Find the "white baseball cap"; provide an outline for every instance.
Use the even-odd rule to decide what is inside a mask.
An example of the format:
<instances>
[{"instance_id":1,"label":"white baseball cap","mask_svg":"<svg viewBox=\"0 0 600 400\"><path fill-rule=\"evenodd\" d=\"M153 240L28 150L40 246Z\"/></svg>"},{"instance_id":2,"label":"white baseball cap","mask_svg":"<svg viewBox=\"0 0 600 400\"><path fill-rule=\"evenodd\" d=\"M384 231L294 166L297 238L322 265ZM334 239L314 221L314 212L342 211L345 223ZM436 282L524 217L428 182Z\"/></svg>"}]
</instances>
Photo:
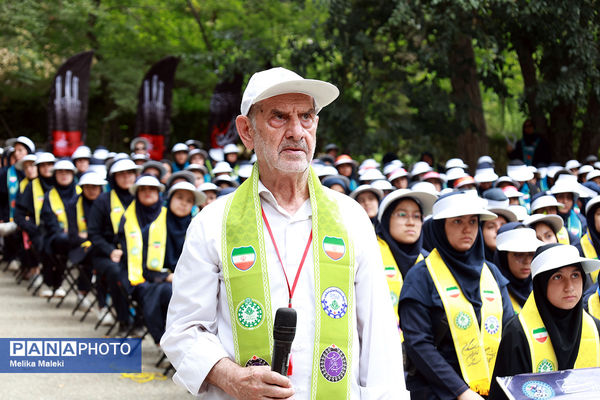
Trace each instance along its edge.
<instances>
[{"instance_id":1,"label":"white baseball cap","mask_svg":"<svg viewBox=\"0 0 600 400\"><path fill-rule=\"evenodd\" d=\"M34 163L36 166L43 163L53 163L57 162L55 157L52 153L46 152L41 152L43 153L38 153L37 157Z\"/></svg>"},{"instance_id":2,"label":"white baseball cap","mask_svg":"<svg viewBox=\"0 0 600 400\"><path fill-rule=\"evenodd\" d=\"M78 182L79 187L80 186L87 185L104 186L108 182L101 177L98 173L91 171L83 174L80 178Z\"/></svg>"},{"instance_id":3,"label":"white baseball cap","mask_svg":"<svg viewBox=\"0 0 600 400\"><path fill-rule=\"evenodd\" d=\"M520 252L534 252L541 246L545 243L537 239L536 231L530 228L515 228L501 233L496 236L496 248L501 251Z\"/></svg>"},{"instance_id":4,"label":"white baseball cap","mask_svg":"<svg viewBox=\"0 0 600 400\"><path fill-rule=\"evenodd\" d=\"M60 170L66 170L74 172L78 171L77 170L73 163L69 160L63 160L65 159L56 161L52 169L53 171Z\"/></svg>"},{"instance_id":5,"label":"white baseball cap","mask_svg":"<svg viewBox=\"0 0 600 400\"><path fill-rule=\"evenodd\" d=\"M203 204L206 200L206 196L204 192L196 190L195 186L185 180L184 182L179 182L175 184L169 189L168 194L169 199L174 192L178 190L185 190L193 193L195 201L195 205L199 205Z\"/></svg>"},{"instance_id":6,"label":"white baseball cap","mask_svg":"<svg viewBox=\"0 0 600 400\"><path fill-rule=\"evenodd\" d=\"M15 144L18 143L19 143L27 147L30 153L36 152L35 151L35 145L33 141L27 137L25 136L20 136L16 139Z\"/></svg>"},{"instance_id":7,"label":"white baseball cap","mask_svg":"<svg viewBox=\"0 0 600 400\"><path fill-rule=\"evenodd\" d=\"M23 164L28 161L36 163L35 162L37 158L38 157L34 154L26 154L22 159L15 163L15 168L18 170L22 170L23 168Z\"/></svg>"},{"instance_id":8,"label":"white baseball cap","mask_svg":"<svg viewBox=\"0 0 600 400\"><path fill-rule=\"evenodd\" d=\"M397 189L386 196L381 203L378 212L378 220L380 221L386 209L397 200L405 198L410 199L417 202L421 208L424 217L425 217L431 214L433 205L437 199L436 195L422 191L414 191L410 189Z\"/></svg>"},{"instance_id":9,"label":"white baseball cap","mask_svg":"<svg viewBox=\"0 0 600 400\"><path fill-rule=\"evenodd\" d=\"M557 269L570 265L579 264L585 273L590 273L599 269L600 267L600 260L596 260L580 257L579 252L575 246L563 244L555 244L543 246L537 251L542 250L534 258L531 264L531 272L533 277L540 273Z\"/></svg>"},{"instance_id":10,"label":"white baseball cap","mask_svg":"<svg viewBox=\"0 0 600 400\"><path fill-rule=\"evenodd\" d=\"M497 219L497 215L485 209L485 201L482 199L465 192L455 192L455 193L443 196L437 199L432 208L433 219L435 220L451 218L469 215L479 215L482 221Z\"/></svg>"},{"instance_id":11,"label":"white baseball cap","mask_svg":"<svg viewBox=\"0 0 600 400\"><path fill-rule=\"evenodd\" d=\"M281 67L277 67L255 73L250 79L243 94L241 105L241 114L247 116L251 106L265 99L282 94L295 93L301 93L311 96L314 100L316 111L318 113L323 108L335 100L339 94L338 88L331 83L323 81L303 78L294 72Z\"/></svg>"},{"instance_id":12,"label":"white baseball cap","mask_svg":"<svg viewBox=\"0 0 600 400\"><path fill-rule=\"evenodd\" d=\"M161 184L157 178L151 175L143 175L138 177L136 181L129 189L130 193L135 196L137 189L141 186L145 186L154 187L158 188L159 192L163 192L165 188L163 184Z\"/></svg>"},{"instance_id":13,"label":"white baseball cap","mask_svg":"<svg viewBox=\"0 0 600 400\"><path fill-rule=\"evenodd\" d=\"M118 172L126 171L130 170L135 171L139 171L142 167L135 164L131 159L127 158L122 158L117 160L115 160L110 169L110 174L112 175Z\"/></svg>"}]
</instances>

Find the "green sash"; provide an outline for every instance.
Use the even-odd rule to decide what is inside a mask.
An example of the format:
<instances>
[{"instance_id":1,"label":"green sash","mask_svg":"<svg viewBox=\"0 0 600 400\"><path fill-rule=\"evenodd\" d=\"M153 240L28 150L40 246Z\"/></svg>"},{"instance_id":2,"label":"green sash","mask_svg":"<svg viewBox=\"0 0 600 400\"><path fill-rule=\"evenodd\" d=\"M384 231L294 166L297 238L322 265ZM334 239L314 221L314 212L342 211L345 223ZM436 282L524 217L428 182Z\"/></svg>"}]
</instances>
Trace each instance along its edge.
<instances>
[{"instance_id":1,"label":"green sash","mask_svg":"<svg viewBox=\"0 0 600 400\"><path fill-rule=\"evenodd\" d=\"M341 399L350 398L354 309L354 252L336 202L325 192L311 167L308 181L312 214L312 247L314 263L315 333L311 387L311 399ZM221 245L223 271L231 320L236 362L243 366L264 365L271 361L273 344L273 312L271 307L270 288L266 257L260 199L258 191L259 173L255 164L251 177L244 182L227 201L224 214Z\"/></svg>"}]
</instances>

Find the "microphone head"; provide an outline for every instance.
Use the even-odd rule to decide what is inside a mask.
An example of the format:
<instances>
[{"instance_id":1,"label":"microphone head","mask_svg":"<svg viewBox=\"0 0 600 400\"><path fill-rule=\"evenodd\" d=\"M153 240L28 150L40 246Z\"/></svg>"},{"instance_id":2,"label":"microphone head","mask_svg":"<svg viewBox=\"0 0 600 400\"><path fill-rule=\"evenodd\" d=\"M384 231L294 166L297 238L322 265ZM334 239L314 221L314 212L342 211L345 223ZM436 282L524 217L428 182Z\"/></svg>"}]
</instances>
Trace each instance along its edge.
<instances>
[{"instance_id":1,"label":"microphone head","mask_svg":"<svg viewBox=\"0 0 600 400\"><path fill-rule=\"evenodd\" d=\"M274 324L273 329L273 339L277 341L281 341L292 342L295 336L295 332L297 321L297 316L296 311L292 308L279 308L276 312Z\"/></svg>"}]
</instances>

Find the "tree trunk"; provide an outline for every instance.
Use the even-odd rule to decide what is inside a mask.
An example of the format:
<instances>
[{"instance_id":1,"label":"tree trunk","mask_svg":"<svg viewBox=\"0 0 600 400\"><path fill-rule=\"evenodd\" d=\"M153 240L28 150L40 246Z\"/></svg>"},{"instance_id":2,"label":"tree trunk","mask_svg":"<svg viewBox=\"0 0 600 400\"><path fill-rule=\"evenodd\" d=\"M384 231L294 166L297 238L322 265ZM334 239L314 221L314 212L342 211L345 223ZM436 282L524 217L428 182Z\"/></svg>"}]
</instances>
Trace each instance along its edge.
<instances>
[{"instance_id":1,"label":"tree trunk","mask_svg":"<svg viewBox=\"0 0 600 400\"><path fill-rule=\"evenodd\" d=\"M460 33L455 39L448 57L451 74L452 94L455 107L455 116L460 132L457 142L457 152L471 168L475 168L478 157L488 153L488 139L486 135L486 125L483 112L483 106L471 37Z\"/></svg>"},{"instance_id":2,"label":"tree trunk","mask_svg":"<svg viewBox=\"0 0 600 400\"><path fill-rule=\"evenodd\" d=\"M592 90L588 98L588 104L586 113L583 118L583 125L581 133L581 138L577 155L578 159L582 161L589 155L598 155L598 151L600 147L600 102L598 98Z\"/></svg>"},{"instance_id":3,"label":"tree trunk","mask_svg":"<svg viewBox=\"0 0 600 400\"><path fill-rule=\"evenodd\" d=\"M549 138L550 147L552 148L552 160L557 161L564 164L568 160L573 158L574 156L572 141L573 137L573 125L576 108L575 104L562 102L551 110L550 117L551 126Z\"/></svg>"},{"instance_id":4,"label":"tree trunk","mask_svg":"<svg viewBox=\"0 0 600 400\"><path fill-rule=\"evenodd\" d=\"M533 57L533 49L531 44L527 38L517 37L514 42L515 49L517 53L524 84L525 103L526 102L530 117L534 125L536 131L543 136L548 136L548 127L546 119L543 112L537 104L536 100L538 85L536 74L536 66Z\"/></svg>"}]
</instances>

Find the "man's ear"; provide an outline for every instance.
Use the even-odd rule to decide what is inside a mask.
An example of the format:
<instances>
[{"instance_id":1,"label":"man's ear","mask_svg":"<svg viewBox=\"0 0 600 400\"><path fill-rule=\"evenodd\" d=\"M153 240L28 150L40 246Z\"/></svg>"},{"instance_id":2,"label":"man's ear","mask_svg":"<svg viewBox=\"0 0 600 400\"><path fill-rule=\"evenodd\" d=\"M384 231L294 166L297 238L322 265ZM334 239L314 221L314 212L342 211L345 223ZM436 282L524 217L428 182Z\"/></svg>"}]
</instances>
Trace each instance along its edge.
<instances>
[{"instance_id":1,"label":"man's ear","mask_svg":"<svg viewBox=\"0 0 600 400\"><path fill-rule=\"evenodd\" d=\"M238 115L236 118L236 127L240 138L245 146L249 150L253 150L254 146L252 132L252 128L250 119L246 116L242 115Z\"/></svg>"}]
</instances>

